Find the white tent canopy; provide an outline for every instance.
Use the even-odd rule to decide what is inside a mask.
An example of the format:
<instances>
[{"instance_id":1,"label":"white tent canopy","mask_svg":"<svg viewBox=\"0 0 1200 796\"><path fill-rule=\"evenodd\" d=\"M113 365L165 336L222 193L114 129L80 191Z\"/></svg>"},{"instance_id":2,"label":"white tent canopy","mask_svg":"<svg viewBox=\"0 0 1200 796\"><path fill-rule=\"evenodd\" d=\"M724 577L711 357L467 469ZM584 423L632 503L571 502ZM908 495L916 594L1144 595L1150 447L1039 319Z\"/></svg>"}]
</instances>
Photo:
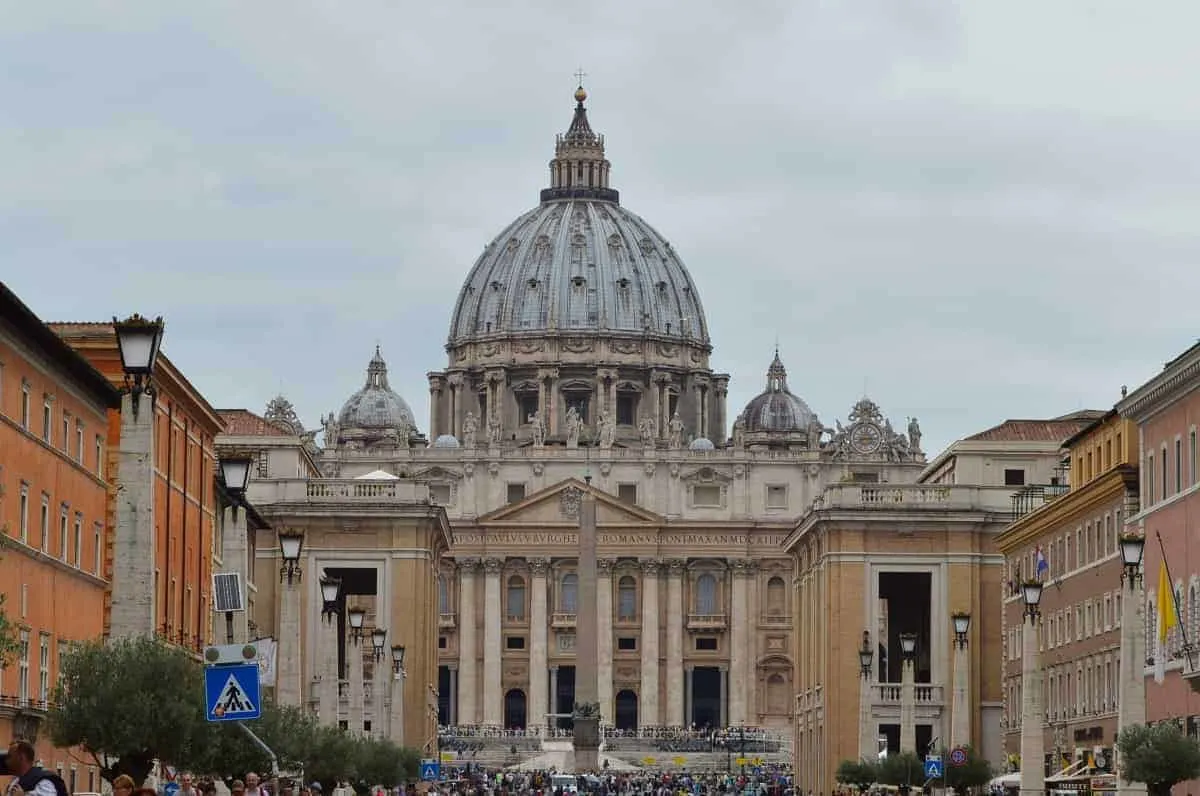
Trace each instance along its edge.
<instances>
[{"instance_id":1,"label":"white tent canopy","mask_svg":"<svg viewBox=\"0 0 1200 796\"><path fill-rule=\"evenodd\" d=\"M356 477L355 480L370 480L389 481L400 480L398 476L395 475L382 470L375 470L373 471Z\"/></svg>"}]
</instances>

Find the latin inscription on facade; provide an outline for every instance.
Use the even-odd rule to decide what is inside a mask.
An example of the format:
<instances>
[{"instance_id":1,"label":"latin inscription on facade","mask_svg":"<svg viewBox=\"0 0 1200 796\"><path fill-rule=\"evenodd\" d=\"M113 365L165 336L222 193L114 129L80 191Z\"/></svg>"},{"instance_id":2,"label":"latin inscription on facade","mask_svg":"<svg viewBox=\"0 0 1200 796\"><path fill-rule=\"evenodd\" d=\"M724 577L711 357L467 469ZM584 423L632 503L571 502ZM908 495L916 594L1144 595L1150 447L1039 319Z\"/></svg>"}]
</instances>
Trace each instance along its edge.
<instances>
[{"instance_id":1,"label":"latin inscription on facade","mask_svg":"<svg viewBox=\"0 0 1200 796\"><path fill-rule=\"evenodd\" d=\"M783 534L736 534L668 533L660 535L652 533L600 533L598 540L599 547L663 546L698 547L755 547L770 548L779 547L787 536ZM505 531L491 534L457 532L455 536L455 547L459 548L486 544L540 547L576 547L578 543L577 533L561 531L547 532L525 531Z\"/></svg>"}]
</instances>

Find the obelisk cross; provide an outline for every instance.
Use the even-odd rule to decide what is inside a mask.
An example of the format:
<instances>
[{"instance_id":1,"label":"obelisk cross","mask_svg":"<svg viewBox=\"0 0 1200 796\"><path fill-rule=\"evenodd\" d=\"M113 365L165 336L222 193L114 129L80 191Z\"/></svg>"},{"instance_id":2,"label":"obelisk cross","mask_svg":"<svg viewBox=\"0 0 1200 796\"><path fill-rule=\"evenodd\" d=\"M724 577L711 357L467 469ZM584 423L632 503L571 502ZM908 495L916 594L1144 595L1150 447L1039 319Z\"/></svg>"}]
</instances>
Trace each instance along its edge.
<instances>
[{"instance_id":1,"label":"obelisk cross","mask_svg":"<svg viewBox=\"0 0 1200 796\"><path fill-rule=\"evenodd\" d=\"M581 88L584 78L588 75L580 67L575 74L579 85Z\"/></svg>"}]
</instances>

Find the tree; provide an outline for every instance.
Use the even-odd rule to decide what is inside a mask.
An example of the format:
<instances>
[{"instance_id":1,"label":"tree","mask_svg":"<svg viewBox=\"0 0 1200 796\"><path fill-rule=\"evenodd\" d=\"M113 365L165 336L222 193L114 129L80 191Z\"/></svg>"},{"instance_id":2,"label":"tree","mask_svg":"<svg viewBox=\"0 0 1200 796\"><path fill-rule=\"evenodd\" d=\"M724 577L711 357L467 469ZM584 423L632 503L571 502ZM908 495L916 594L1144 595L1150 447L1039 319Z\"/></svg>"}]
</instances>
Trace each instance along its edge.
<instances>
[{"instance_id":1,"label":"tree","mask_svg":"<svg viewBox=\"0 0 1200 796\"><path fill-rule=\"evenodd\" d=\"M1200 774L1200 744L1194 739L1185 735L1179 725L1172 720L1150 725L1131 725L1120 732L1117 743L1122 778L1127 782L1140 782L1146 785L1149 796L1169 796L1172 786L1177 783L1197 778Z\"/></svg>"},{"instance_id":2,"label":"tree","mask_svg":"<svg viewBox=\"0 0 1200 796\"><path fill-rule=\"evenodd\" d=\"M878 779L878 765L867 760L854 760L848 759L840 762L837 768L835 777L838 782L857 787L860 791L865 793Z\"/></svg>"},{"instance_id":3,"label":"tree","mask_svg":"<svg viewBox=\"0 0 1200 796\"><path fill-rule=\"evenodd\" d=\"M5 608L7 594L0 593L0 668L6 668L14 662L20 650L19 628L9 617Z\"/></svg>"},{"instance_id":4,"label":"tree","mask_svg":"<svg viewBox=\"0 0 1200 796\"><path fill-rule=\"evenodd\" d=\"M913 752L904 752L897 755L889 755L880 762L877 777L879 783L901 787L921 785L925 780L923 763Z\"/></svg>"},{"instance_id":5,"label":"tree","mask_svg":"<svg viewBox=\"0 0 1200 796\"><path fill-rule=\"evenodd\" d=\"M69 652L60 663L61 680L55 691L55 704L48 716L50 736L58 747L82 746L92 754L104 778L110 782L121 774L128 774L139 786L148 777L155 759L176 763L185 760L193 746L204 741L197 732L204 724L203 674L199 665L183 650L166 645L149 636L115 641L107 645L100 640L81 643Z\"/></svg>"},{"instance_id":6,"label":"tree","mask_svg":"<svg viewBox=\"0 0 1200 796\"><path fill-rule=\"evenodd\" d=\"M991 780L993 773L991 765L988 761L977 754L974 749L964 745L963 750L967 756L966 763L957 766L950 764L950 751L943 749L941 753L945 774L945 785L954 788L957 793L963 793L969 788L985 785Z\"/></svg>"}]
</instances>

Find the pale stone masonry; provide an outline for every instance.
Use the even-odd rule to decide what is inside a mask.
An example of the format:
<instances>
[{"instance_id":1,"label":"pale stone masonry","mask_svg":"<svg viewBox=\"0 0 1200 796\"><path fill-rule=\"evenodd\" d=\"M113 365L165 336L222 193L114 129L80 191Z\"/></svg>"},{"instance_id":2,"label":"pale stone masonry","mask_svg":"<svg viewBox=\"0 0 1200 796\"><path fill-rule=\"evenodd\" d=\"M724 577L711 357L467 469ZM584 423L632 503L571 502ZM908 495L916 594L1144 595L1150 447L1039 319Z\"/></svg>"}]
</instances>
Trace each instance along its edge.
<instances>
[{"instance_id":1,"label":"pale stone masonry","mask_svg":"<svg viewBox=\"0 0 1200 796\"><path fill-rule=\"evenodd\" d=\"M154 401L151 395L141 395L137 415L133 410L134 396L128 393L122 396L122 418L118 456L117 523L112 542L112 570L114 574L111 591L110 638L117 639L139 636L155 636L157 632L156 583L156 552L154 452Z\"/></svg>"}]
</instances>

